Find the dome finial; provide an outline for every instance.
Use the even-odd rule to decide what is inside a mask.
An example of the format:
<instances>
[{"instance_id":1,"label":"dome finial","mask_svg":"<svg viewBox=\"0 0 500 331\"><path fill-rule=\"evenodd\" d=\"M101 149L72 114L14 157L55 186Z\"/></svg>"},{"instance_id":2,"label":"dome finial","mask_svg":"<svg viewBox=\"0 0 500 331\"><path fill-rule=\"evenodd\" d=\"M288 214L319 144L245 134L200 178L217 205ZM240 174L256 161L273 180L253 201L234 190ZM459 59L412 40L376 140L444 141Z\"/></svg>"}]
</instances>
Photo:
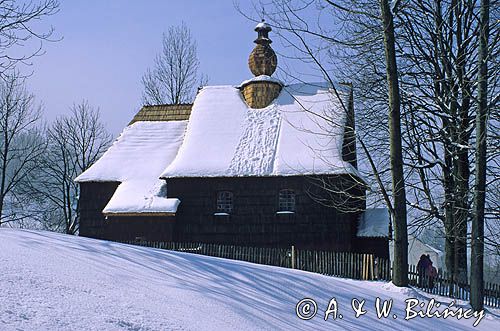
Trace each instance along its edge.
<instances>
[{"instance_id":1,"label":"dome finial","mask_svg":"<svg viewBox=\"0 0 500 331\"><path fill-rule=\"evenodd\" d=\"M270 25L266 23L263 18L262 21L257 24L254 30L258 33L258 37L254 42L257 44L252 52L249 57L249 67L252 73L256 76L264 75L271 76L276 69L277 65L277 58L275 53L270 45L272 42L269 38L268 33L273 30Z\"/></svg>"},{"instance_id":2,"label":"dome finial","mask_svg":"<svg viewBox=\"0 0 500 331\"><path fill-rule=\"evenodd\" d=\"M266 107L271 104L280 93L283 86L283 84L277 80L270 77L275 71L277 67L277 57L270 45L271 41L267 34L272 30L270 25L266 23L263 18L262 21L256 25L255 30L258 34L258 38L254 41L256 44L248 59L249 69L256 77L243 83L240 88L246 102L249 107L258 109Z\"/></svg>"}]
</instances>

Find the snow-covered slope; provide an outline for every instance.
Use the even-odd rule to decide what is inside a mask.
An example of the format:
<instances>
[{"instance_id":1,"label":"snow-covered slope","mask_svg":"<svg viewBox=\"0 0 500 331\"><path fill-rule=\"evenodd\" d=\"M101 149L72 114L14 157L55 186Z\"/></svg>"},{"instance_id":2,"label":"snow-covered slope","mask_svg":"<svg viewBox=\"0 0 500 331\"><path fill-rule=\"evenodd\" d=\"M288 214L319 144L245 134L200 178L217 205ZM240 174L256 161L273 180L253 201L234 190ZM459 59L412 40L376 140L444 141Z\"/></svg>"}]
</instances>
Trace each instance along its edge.
<instances>
[{"instance_id":1,"label":"snow-covered slope","mask_svg":"<svg viewBox=\"0 0 500 331\"><path fill-rule=\"evenodd\" d=\"M299 271L175 252L171 252L45 232L25 231L0 228L0 330L229 330L440 330L500 330L500 320L489 311L476 329L472 327L475 318L467 320L428 318L416 318L409 321L404 320L405 299L409 295L424 300L429 299L412 290L401 291L386 283L346 280ZM296 304L305 297L314 299L318 306L318 315L310 320L301 320L295 314ZM376 319L374 303L376 297L395 300L390 318ZM323 316L328 302L335 296L342 319L324 321ZM352 298L365 299L366 314L356 319L351 306ZM392 314L398 315L397 319L392 319Z\"/></svg>"}]
</instances>

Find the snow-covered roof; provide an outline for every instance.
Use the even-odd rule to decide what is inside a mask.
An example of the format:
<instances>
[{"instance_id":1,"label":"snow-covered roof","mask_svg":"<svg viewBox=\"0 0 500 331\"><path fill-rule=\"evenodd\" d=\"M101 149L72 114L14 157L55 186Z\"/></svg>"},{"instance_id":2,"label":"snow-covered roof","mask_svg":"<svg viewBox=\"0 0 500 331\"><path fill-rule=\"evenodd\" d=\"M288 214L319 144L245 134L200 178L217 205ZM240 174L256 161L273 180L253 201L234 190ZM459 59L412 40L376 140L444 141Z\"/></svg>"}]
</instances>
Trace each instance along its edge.
<instances>
[{"instance_id":1,"label":"snow-covered roof","mask_svg":"<svg viewBox=\"0 0 500 331\"><path fill-rule=\"evenodd\" d=\"M136 122L125 128L121 134L112 145L94 165L74 180L78 182L107 182L111 181L122 182L103 211L105 214L138 212L143 213L155 212L174 213L179 203L178 199L166 198L166 192L165 181L158 179L161 173L175 157L182 142L188 121L159 121L157 122Z\"/></svg>"},{"instance_id":2,"label":"snow-covered roof","mask_svg":"<svg viewBox=\"0 0 500 331\"><path fill-rule=\"evenodd\" d=\"M442 251L428 244L423 243L425 244L424 245L434 252L439 255L442 255L443 253Z\"/></svg>"},{"instance_id":3,"label":"snow-covered roof","mask_svg":"<svg viewBox=\"0 0 500 331\"><path fill-rule=\"evenodd\" d=\"M357 233L357 237L388 237L389 233L390 216L387 208L374 208L370 209L366 209L360 216L359 220Z\"/></svg>"},{"instance_id":4,"label":"snow-covered roof","mask_svg":"<svg viewBox=\"0 0 500 331\"><path fill-rule=\"evenodd\" d=\"M284 87L280 95L267 108L257 109L249 108L241 96L240 90L232 86L209 86L202 89L198 94L194 102L184 141L175 159L160 176L164 178L181 177L267 176L284 176L318 174L357 174L356 170L348 163L342 160L342 145L346 116L339 102L326 87L303 84L296 84Z\"/></svg>"},{"instance_id":5,"label":"snow-covered roof","mask_svg":"<svg viewBox=\"0 0 500 331\"><path fill-rule=\"evenodd\" d=\"M148 179L142 180L128 180L120 184L110 200L103 210L103 214L107 215L120 214L133 214L137 213L146 214L150 213L159 214L175 214L180 203L180 200L176 198L167 198L166 185L164 181L157 178L152 179Z\"/></svg>"}]
</instances>

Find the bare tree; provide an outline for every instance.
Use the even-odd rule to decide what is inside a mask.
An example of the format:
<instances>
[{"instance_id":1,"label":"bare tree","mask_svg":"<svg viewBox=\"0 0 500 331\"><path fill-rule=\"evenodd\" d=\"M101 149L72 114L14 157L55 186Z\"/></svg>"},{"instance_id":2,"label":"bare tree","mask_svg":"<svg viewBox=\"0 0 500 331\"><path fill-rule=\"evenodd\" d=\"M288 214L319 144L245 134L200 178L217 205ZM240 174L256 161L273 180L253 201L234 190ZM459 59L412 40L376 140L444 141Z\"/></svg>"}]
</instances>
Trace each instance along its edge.
<instances>
[{"instance_id":1,"label":"bare tree","mask_svg":"<svg viewBox=\"0 0 500 331\"><path fill-rule=\"evenodd\" d=\"M90 167L102 154L109 145L112 137L106 130L100 119L99 111L84 101L73 106L69 116L60 117L54 121L47 131L47 151L36 174L36 179L32 180L29 191L32 197L36 197L38 204L37 216L40 223L46 228L71 234L77 233L79 224L77 211L79 195L79 185L73 181L78 175Z\"/></svg>"},{"instance_id":2,"label":"bare tree","mask_svg":"<svg viewBox=\"0 0 500 331\"><path fill-rule=\"evenodd\" d=\"M58 12L59 4L57 0L41 0L40 2L9 0L0 0L0 75L12 68L19 62L25 63L35 56L42 54L42 41L46 41L50 39L53 34L53 28L43 31L39 31L35 25L35 23L47 16L50 16ZM36 40L40 42L39 45L26 51L26 47L30 40ZM23 47L24 51L18 51L16 47Z\"/></svg>"},{"instance_id":3,"label":"bare tree","mask_svg":"<svg viewBox=\"0 0 500 331\"><path fill-rule=\"evenodd\" d=\"M415 199L410 203L412 207L424 212L420 220L422 226L427 226L429 221L436 217L442 221L445 229L445 246L447 270L453 275L455 280L465 284L467 277L467 253L466 249L469 182L469 142L472 131L469 129L472 92L472 62L467 58L473 56L476 45L470 42L475 28L472 3L458 1L424 1L416 3L407 3L399 12L401 22L400 57L404 74L402 80L405 93L405 103L406 109L404 121L408 130L406 146L407 160L411 174L409 184L410 190Z\"/></svg>"},{"instance_id":4,"label":"bare tree","mask_svg":"<svg viewBox=\"0 0 500 331\"><path fill-rule=\"evenodd\" d=\"M153 69L148 69L142 79L144 87L143 100L145 104L178 104L191 102L194 96L198 81L198 75L199 61L197 57L197 46L191 35L190 29L183 23L179 26L171 26L168 30L168 32L163 34L162 46L162 50L156 57Z\"/></svg>"},{"instance_id":5,"label":"bare tree","mask_svg":"<svg viewBox=\"0 0 500 331\"><path fill-rule=\"evenodd\" d=\"M484 223L486 180L486 167L487 163L486 152L486 143L488 116L488 100L487 96L488 88L488 56L489 22L489 8L490 4L488 0L481 0L481 6L479 30L480 37L479 44L479 53L478 98L479 108L476 117L476 129L477 133L476 144L476 173L474 193L474 211L472 223L471 254L471 304L475 311L483 310L484 298L484 273L483 269L484 253Z\"/></svg>"},{"instance_id":6,"label":"bare tree","mask_svg":"<svg viewBox=\"0 0 500 331\"><path fill-rule=\"evenodd\" d=\"M41 113L41 108L34 104L34 96L26 90L25 80L14 72L4 76L0 83L0 224L19 220L18 216L12 207L18 199L18 190L32 175L40 156L44 153L45 147L41 140L37 126Z\"/></svg>"},{"instance_id":7,"label":"bare tree","mask_svg":"<svg viewBox=\"0 0 500 331\"><path fill-rule=\"evenodd\" d=\"M479 40L479 17L477 1L429 1L407 2L398 13L402 23L399 42L402 82L406 111L403 120L408 132L406 136L406 161L410 170L408 184L411 195L409 199L411 207L421 212L414 223L420 227L434 226L436 218L444 224L445 240L446 268L459 284L467 282L467 261L468 221L472 215L471 210L472 191L471 182L474 160L474 140L477 135L473 121L478 109L475 99L478 94L478 67L477 63ZM498 86L498 77L494 78L498 68L497 64L491 67L492 83L490 87L493 97L487 101L490 108L497 102ZM493 58L498 54L498 33L488 48ZM490 154L489 166L494 168L499 156L498 152ZM491 198L495 191L491 189L487 196ZM490 140L490 146L496 145Z\"/></svg>"},{"instance_id":8,"label":"bare tree","mask_svg":"<svg viewBox=\"0 0 500 331\"><path fill-rule=\"evenodd\" d=\"M317 72L319 77L327 81L329 86L333 91L332 97L342 105L342 101L336 87L339 81L350 81L357 91L361 91L360 81L375 99L365 104L357 98L356 122L367 130L356 130L352 127L349 128L355 135L366 158L366 162L358 162L361 171L368 174L367 178L374 179L374 187L378 187L381 199L387 206L394 221L399 222L395 232L397 245L401 254L396 254L395 263L401 264L394 282L402 287L407 285L406 203L404 183L399 113L400 98L398 88L398 75L395 55L394 28L392 22L392 13L388 13L391 19L390 29L381 12L381 6L375 2L365 1L307 1L282 0L274 1L270 10L266 1L259 2L264 9L256 11L270 13L266 15L284 43L288 53L283 56L286 60L298 60ZM361 58L367 61L361 65L351 66L355 76L370 71L362 80L353 80L353 74L338 74L346 71L341 60L341 56L356 62ZM384 41L384 32L392 31L392 54L385 73L384 51L388 43ZM376 162L389 160L385 155L390 147L392 166L386 163L379 167ZM323 182L324 190L334 192L346 191ZM279 72L295 79L302 80L286 68ZM339 204L332 200L331 205L336 208L347 208ZM389 176L392 172L394 176L392 190ZM352 112L343 104L344 111L348 114ZM373 75L372 67L380 70ZM391 117L387 116L389 106ZM337 122L331 124L344 125ZM392 129L392 139L389 138Z\"/></svg>"}]
</instances>

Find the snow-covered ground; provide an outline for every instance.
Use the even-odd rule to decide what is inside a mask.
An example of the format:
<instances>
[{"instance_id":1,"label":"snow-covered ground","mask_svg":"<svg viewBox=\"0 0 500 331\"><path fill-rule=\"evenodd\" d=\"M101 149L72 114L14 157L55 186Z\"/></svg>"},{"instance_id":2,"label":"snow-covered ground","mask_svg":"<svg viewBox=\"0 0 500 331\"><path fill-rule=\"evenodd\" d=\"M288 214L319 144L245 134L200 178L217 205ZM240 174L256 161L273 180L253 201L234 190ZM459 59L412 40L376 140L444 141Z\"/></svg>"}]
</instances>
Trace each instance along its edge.
<instances>
[{"instance_id":1,"label":"snow-covered ground","mask_svg":"<svg viewBox=\"0 0 500 331\"><path fill-rule=\"evenodd\" d=\"M0 228L0 330L245 330L440 330L500 330L500 311L488 310L477 328L471 327L476 319L438 318L414 318L405 322L405 299L415 297L427 303L430 298L412 289L400 290L387 283L358 281L329 277L306 272L176 252L171 252L45 232L27 231ZM318 308L317 315L308 321L296 317L296 304L304 298L314 299ZM386 300L393 298L393 308L388 318L377 319L374 306L376 297ZM331 314L326 322L323 316L332 297L336 299L339 314L334 321ZM355 318L351 303L353 298L367 301L364 305L365 315ZM449 305L450 299L439 298L442 308ZM298 312L307 313L302 305Z\"/></svg>"}]
</instances>

